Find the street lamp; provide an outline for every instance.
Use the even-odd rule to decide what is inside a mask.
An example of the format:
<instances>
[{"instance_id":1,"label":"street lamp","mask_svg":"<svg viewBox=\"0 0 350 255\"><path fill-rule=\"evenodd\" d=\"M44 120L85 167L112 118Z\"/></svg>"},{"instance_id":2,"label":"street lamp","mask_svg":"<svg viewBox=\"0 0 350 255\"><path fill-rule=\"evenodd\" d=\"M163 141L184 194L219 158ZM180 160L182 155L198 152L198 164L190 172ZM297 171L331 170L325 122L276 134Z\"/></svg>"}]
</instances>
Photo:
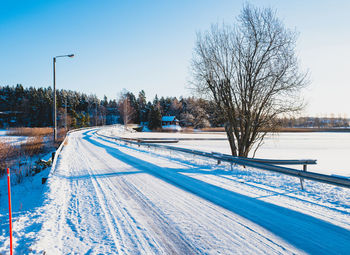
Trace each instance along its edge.
<instances>
[{"instance_id":1,"label":"street lamp","mask_svg":"<svg viewBox=\"0 0 350 255\"><path fill-rule=\"evenodd\" d=\"M74 54L71 54L67 55L63 55L57 56L53 58L53 102L53 112L54 136L54 142L58 141L57 140L57 117L56 100L56 77L55 72L56 58L65 57L70 57L70 58L74 57Z\"/></svg>"}]
</instances>

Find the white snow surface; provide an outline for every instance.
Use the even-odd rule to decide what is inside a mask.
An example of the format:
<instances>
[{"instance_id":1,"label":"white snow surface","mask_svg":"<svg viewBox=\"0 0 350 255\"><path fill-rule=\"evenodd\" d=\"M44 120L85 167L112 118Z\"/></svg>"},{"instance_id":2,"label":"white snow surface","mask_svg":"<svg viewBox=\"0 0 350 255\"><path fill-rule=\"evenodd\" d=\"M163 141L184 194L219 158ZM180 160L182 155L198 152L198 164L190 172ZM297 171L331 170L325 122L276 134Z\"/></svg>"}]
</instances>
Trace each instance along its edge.
<instances>
[{"instance_id":1,"label":"white snow surface","mask_svg":"<svg viewBox=\"0 0 350 255\"><path fill-rule=\"evenodd\" d=\"M28 138L24 136L8 136L7 134L7 130L1 129L0 130L0 142L4 142L9 144L12 145L20 145L20 144L25 142Z\"/></svg>"},{"instance_id":2,"label":"white snow surface","mask_svg":"<svg viewBox=\"0 0 350 255\"><path fill-rule=\"evenodd\" d=\"M65 254L308 254L346 254L350 249L350 193L348 189L306 181L306 191L300 191L298 179L274 173L236 167L231 171L227 165L217 165L209 160L190 156L185 154L127 145L99 136L94 129L71 133L58 159L56 168L51 171L47 185L40 185L41 173L34 179L13 187L14 227L15 254ZM6 196L2 191L0 213L1 224L0 243L0 254L7 252L9 247ZM105 134L123 134L123 128L115 128L98 131ZM0 182L3 191L5 182Z\"/></svg>"},{"instance_id":3,"label":"white snow surface","mask_svg":"<svg viewBox=\"0 0 350 255\"><path fill-rule=\"evenodd\" d=\"M317 159L317 165L309 165L308 170L314 172L331 175L350 177L350 165L348 162L348 155L350 151L350 133L346 132L312 132L298 133L290 133L268 134L264 140L264 142L255 155L257 158L278 159ZM155 132L143 133L134 133L125 133L122 137L133 138L144 138L149 139L153 138L176 139L195 139L193 140L181 140L175 144L168 144L172 146L211 152L216 152L230 154L230 147L225 133L219 132L177 133L159 133ZM107 131L112 135L117 135L111 131Z\"/></svg>"},{"instance_id":4,"label":"white snow surface","mask_svg":"<svg viewBox=\"0 0 350 255\"><path fill-rule=\"evenodd\" d=\"M183 129L178 125L166 125L162 126L162 129L167 130L176 131L180 131Z\"/></svg>"},{"instance_id":5,"label":"white snow surface","mask_svg":"<svg viewBox=\"0 0 350 255\"><path fill-rule=\"evenodd\" d=\"M178 132L169 132L171 133L165 132L122 132L121 133L120 128L116 127L115 128L103 130L102 133L111 136L121 136L125 138L163 138L168 139L166 138L173 139L179 138L194 139L209 139L213 138L218 139L226 139L227 137L225 133L219 132L211 132L213 133L205 132L192 133Z\"/></svg>"}]
</instances>

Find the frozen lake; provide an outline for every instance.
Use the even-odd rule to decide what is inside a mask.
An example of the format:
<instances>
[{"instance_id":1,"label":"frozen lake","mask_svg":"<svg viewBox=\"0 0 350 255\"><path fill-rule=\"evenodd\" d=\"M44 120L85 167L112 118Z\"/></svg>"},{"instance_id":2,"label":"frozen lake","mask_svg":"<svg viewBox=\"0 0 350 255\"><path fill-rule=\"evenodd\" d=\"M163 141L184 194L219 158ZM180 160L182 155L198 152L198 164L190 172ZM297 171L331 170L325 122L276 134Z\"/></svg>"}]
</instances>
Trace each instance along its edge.
<instances>
[{"instance_id":1,"label":"frozen lake","mask_svg":"<svg viewBox=\"0 0 350 255\"><path fill-rule=\"evenodd\" d=\"M307 167L311 171L327 174L332 174L350 177L350 167L349 163L350 153L350 133L313 133L281 133L274 135L270 135L264 139L264 143L254 156L258 158L281 159L317 159L317 165L311 165ZM213 151L230 154L230 149L227 141L180 141L176 146L208 151Z\"/></svg>"},{"instance_id":2,"label":"frozen lake","mask_svg":"<svg viewBox=\"0 0 350 255\"><path fill-rule=\"evenodd\" d=\"M308 166L308 170L320 173L350 177L350 167L349 163L350 155L350 133L322 132L309 132L307 133L281 133L273 135L268 135L265 139L263 144L256 154L256 158L283 159L317 159L317 165L312 165ZM149 138L153 137L157 138L161 137L168 138L221 138L221 140L193 140L179 141L179 143L169 145L180 147L189 148L206 151L230 154L230 150L228 142L222 139L227 136L223 133L203 133L193 134L171 133L134 133L129 136L136 137Z\"/></svg>"},{"instance_id":3,"label":"frozen lake","mask_svg":"<svg viewBox=\"0 0 350 255\"><path fill-rule=\"evenodd\" d=\"M332 174L350 177L350 167L349 163L350 149L350 133L337 133L325 132L323 133L282 133L275 137L268 137L265 143L262 147L260 151L257 152L256 157L269 158L276 157L289 159L290 158L304 159L305 158L317 159L317 165L312 166L308 166L309 169L316 172L327 174Z\"/></svg>"}]
</instances>

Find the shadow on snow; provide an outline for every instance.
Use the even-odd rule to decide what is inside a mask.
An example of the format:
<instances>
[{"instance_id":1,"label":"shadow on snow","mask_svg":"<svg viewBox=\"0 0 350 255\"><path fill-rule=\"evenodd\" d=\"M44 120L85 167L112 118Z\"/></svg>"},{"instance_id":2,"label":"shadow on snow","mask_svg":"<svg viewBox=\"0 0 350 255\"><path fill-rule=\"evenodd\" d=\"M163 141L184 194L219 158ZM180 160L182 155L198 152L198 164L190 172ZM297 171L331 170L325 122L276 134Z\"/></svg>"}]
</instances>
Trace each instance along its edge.
<instances>
[{"instance_id":1,"label":"shadow on snow","mask_svg":"<svg viewBox=\"0 0 350 255\"><path fill-rule=\"evenodd\" d=\"M302 213L262 201L256 198L249 197L184 175L177 169L160 167L156 165L124 153L118 149L101 143L91 138L92 134L87 131L82 138L96 146L103 148L112 156L138 170L134 173L144 172L148 173L169 183L209 201L253 222L263 227L286 241L297 248L313 254L346 254L350 249L350 231L322 220L316 218ZM113 142L103 139L109 143L116 145Z\"/></svg>"}]
</instances>

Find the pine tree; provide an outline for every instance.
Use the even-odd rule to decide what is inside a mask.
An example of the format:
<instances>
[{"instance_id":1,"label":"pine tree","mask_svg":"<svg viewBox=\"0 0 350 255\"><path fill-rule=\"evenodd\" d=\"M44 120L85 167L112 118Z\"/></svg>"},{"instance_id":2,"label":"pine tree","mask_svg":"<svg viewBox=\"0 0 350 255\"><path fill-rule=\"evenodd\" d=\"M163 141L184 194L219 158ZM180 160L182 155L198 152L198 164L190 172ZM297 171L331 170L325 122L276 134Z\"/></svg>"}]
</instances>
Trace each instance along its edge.
<instances>
[{"instance_id":1,"label":"pine tree","mask_svg":"<svg viewBox=\"0 0 350 255\"><path fill-rule=\"evenodd\" d=\"M152 106L149 115L149 121L148 128L152 130L155 130L161 128L161 121L162 117L159 103L157 104Z\"/></svg>"},{"instance_id":2,"label":"pine tree","mask_svg":"<svg viewBox=\"0 0 350 255\"><path fill-rule=\"evenodd\" d=\"M143 122L147 121L148 112L146 107L147 105L146 96L144 90L141 90L139 93L137 101L138 105L137 113L138 115L139 121L140 123Z\"/></svg>"},{"instance_id":3,"label":"pine tree","mask_svg":"<svg viewBox=\"0 0 350 255\"><path fill-rule=\"evenodd\" d=\"M71 124L74 129L78 128L78 119L79 117L75 110L72 110L72 122Z\"/></svg>"}]
</instances>

